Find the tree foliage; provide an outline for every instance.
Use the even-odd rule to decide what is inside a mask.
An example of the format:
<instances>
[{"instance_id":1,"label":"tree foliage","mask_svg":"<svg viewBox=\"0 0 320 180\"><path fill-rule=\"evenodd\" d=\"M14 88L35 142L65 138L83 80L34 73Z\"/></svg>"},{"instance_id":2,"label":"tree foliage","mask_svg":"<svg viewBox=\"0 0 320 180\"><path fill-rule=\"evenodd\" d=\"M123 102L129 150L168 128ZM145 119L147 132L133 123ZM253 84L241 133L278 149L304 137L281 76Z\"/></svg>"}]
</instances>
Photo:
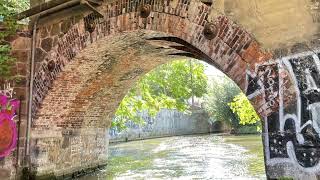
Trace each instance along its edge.
<instances>
[{"instance_id":1,"label":"tree foliage","mask_svg":"<svg viewBox=\"0 0 320 180\"><path fill-rule=\"evenodd\" d=\"M14 34L19 26L15 18L14 19L14 15L23 10L28 8L29 4L29 0L0 0L0 77L3 79L9 79L11 74L10 73L10 68L15 59L10 56L10 54L11 48L9 43L6 40L7 37Z\"/></svg>"},{"instance_id":2,"label":"tree foliage","mask_svg":"<svg viewBox=\"0 0 320 180\"><path fill-rule=\"evenodd\" d=\"M260 121L259 117L251 104L245 95L241 91L235 83L226 76L216 76L212 77L208 86L208 93L205 97L205 108L208 112L210 116L212 121L221 121L229 123L238 133L247 128L255 128L257 125L257 130L259 131L261 130L260 125Z\"/></svg>"},{"instance_id":3,"label":"tree foliage","mask_svg":"<svg viewBox=\"0 0 320 180\"><path fill-rule=\"evenodd\" d=\"M209 115L212 122L219 121L226 122L230 124L234 128L238 126L238 121L237 116L233 113L228 104L228 103L232 101L235 96L241 92L237 85L230 80L227 76L223 75L219 76L215 76L209 79L210 82L208 86L208 92L206 96L205 94L204 101L204 106Z\"/></svg>"},{"instance_id":4,"label":"tree foliage","mask_svg":"<svg viewBox=\"0 0 320 180\"><path fill-rule=\"evenodd\" d=\"M176 109L182 112L188 112L189 104L188 106L187 100L193 95L197 97L201 97L206 93L207 83L207 77L204 72L205 66L196 60L177 60L170 63L162 65L153 71L147 74L137 82L136 86L130 90L120 104L113 121L112 126L120 130L125 128L125 123L130 120L138 124L142 124L144 122L138 114L143 111L147 111L150 116L155 116L162 108L171 109Z\"/></svg>"},{"instance_id":5,"label":"tree foliage","mask_svg":"<svg viewBox=\"0 0 320 180\"><path fill-rule=\"evenodd\" d=\"M260 127L260 119L256 112L254 108L249 101L244 93L240 93L240 94L234 97L233 101L229 103L229 105L233 112L237 114L240 120L239 123L243 125L258 125L258 130L262 129Z\"/></svg>"}]
</instances>

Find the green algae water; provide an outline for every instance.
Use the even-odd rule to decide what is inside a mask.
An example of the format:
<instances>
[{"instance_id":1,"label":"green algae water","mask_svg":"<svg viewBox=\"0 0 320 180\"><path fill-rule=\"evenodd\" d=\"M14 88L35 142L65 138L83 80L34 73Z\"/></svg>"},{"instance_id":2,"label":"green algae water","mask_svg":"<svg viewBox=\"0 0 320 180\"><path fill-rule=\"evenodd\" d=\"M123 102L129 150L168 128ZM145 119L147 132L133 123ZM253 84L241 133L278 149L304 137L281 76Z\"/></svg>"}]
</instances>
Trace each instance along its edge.
<instances>
[{"instance_id":1,"label":"green algae water","mask_svg":"<svg viewBox=\"0 0 320 180\"><path fill-rule=\"evenodd\" d=\"M194 179L253 179L266 179L264 165L263 150L261 137L257 135L235 136L221 136L213 134L209 135L181 136L128 142L116 144L110 144L109 153L109 159L108 166L104 169L97 173L86 176L80 179L112 179L127 180L135 179L139 180L150 179L179 179L183 180Z\"/></svg>"}]
</instances>

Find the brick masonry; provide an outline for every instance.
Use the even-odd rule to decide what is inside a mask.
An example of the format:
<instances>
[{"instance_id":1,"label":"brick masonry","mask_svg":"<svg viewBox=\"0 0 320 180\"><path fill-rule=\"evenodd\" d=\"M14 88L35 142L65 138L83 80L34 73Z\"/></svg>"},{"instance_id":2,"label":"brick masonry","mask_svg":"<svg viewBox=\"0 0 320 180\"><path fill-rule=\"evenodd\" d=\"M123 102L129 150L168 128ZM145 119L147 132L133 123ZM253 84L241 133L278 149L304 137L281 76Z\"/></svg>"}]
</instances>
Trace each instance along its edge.
<instances>
[{"instance_id":1,"label":"brick masonry","mask_svg":"<svg viewBox=\"0 0 320 180\"><path fill-rule=\"evenodd\" d=\"M171 7L169 2L158 2L154 1L151 5L151 12L149 18L141 18L139 14L139 8L143 2L135 1L124 1L106 6L106 17L103 19L89 15L80 20L75 18L70 20L44 27L39 31L38 46L36 53L38 63L37 68L35 97L33 105L34 112L36 112L42 101L49 89L50 85L62 68L82 50L90 44L106 36L111 36L126 31L133 31L141 29L151 30L165 33L169 35L181 38L210 57L216 65L233 79L244 90L245 80L244 70L247 65L252 65L257 62L262 62L271 58L271 55L260 50L258 43L254 41L252 37L240 27L225 17L220 16L215 19L208 19L209 7L199 2L190 2L192 1L179 2L175 8ZM206 39L202 33L204 25L209 22L215 23L219 30L216 37L211 40ZM89 22L96 25L94 32L90 33L85 29ZM191 8L187 10L189 6L199 8ZM244 71L237 71L240 67ZM240 76L239 72L243 72L242 77ZM196 3L191 6L190 3Z\"/></svg>"},{"instance_id":2,"label":"brick masonry","mask_svg":"<svg viewBox=\"0 0 320 180\"><path fill-rule=\"evenodd\" d=\"M181 0L177 1L159 0L123 0L106 3L99 8L106 17L98 18L94 14L86 13L48 22L38 28L36 51L36 68L32 107L33 112L32 131L32 152L31 159L33 171L40 175L51 174L59 176L106 163L106 154L108 146L108 130L113 115L118 105L126 93L138 78L159 65L176 58L181 51L173 48L172 44L184 45L202 55L206 61L220 69L236 82L246 94L262 118L264 129L263 135L268 176L274 178L288 175L297 178L316 178L319 173L317 144L320 131L317 125L318 91L320 81L317 77L319 58L318 51L310 51L308 47L317 48L304 44L297 44L289 51L285 49L277 49L273 54L263 51L258 42L239 25L223 15L211 15L215 4L209 6L197 0ZM212 31L209 38L205 37L204 28L210 25ZM155 37L166 37L169 42L147 40ZM17 56L23 56L31 51L17 51ZM170 42L170 37L177 38L182 41ZM141 6L148 10L141 13ZM24 43L20 41L17 46ZM22 72L24 67L19 68ZM304 94L301 99L300 94Z\"/></svg>"}]
</instances>

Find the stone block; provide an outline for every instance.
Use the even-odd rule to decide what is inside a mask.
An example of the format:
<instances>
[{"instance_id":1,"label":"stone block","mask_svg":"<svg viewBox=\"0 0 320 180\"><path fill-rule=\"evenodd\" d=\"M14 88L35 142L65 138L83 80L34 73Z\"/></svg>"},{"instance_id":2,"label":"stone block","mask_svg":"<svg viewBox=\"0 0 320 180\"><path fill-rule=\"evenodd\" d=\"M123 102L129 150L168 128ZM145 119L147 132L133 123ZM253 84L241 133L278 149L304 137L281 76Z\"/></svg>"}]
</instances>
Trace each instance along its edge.
<instances>
[{"instance_id":1,"label":"stone block","mask_svg":"<svg viewBox=\"0 0 320 180\"><path fill-rule=\"evenodd\" d=\"M46 51L47 52L48 52L52 49L52 45L53 41L52 38L48 37L49 38L46 38L41 41L41 45L42 49Z\"/></svg>"}]
</instances>

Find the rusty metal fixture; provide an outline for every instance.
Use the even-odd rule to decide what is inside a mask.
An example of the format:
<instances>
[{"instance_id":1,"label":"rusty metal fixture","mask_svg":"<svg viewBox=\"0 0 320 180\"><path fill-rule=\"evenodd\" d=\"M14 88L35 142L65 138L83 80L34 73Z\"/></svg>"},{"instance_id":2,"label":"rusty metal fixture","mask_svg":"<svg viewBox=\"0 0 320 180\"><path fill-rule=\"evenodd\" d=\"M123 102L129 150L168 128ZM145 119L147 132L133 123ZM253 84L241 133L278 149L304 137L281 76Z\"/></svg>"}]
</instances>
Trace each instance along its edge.
<instances>
[{"instance_id":1,"label":"rusty metal fixture","mask_svg":"<svg viewBox=\"0 0 320 180\"><path fill-rule=\"evenodd\" d=\"M217 36L218 32L218 28L215 24L211 23L208 23L204 26L203 33L205 37L206 38L210 40L215 38Z\"/></svg>"},{"instance_id":2,"label":"rusty metal fixture","mask_svg":"<svg viewBox=\"0 0 320 180\"><path fill-rule=\"evenodd\" d=\"M51 61L49 61L47 66L49 71L52 72L55 68L55 63L52 59Z\"/></svg>"},{"instance_id":3,"label":"rusty metal fixture","mask_svg":"<svg viewBox=\"0 0 320 180\"><path fill-rule=\"evenodd\" d=\"M143 18L147 18L150 14L151 10L151 6L148 4L146 4L140 7L140 16Z\"/></svg>"}]
</instances>

